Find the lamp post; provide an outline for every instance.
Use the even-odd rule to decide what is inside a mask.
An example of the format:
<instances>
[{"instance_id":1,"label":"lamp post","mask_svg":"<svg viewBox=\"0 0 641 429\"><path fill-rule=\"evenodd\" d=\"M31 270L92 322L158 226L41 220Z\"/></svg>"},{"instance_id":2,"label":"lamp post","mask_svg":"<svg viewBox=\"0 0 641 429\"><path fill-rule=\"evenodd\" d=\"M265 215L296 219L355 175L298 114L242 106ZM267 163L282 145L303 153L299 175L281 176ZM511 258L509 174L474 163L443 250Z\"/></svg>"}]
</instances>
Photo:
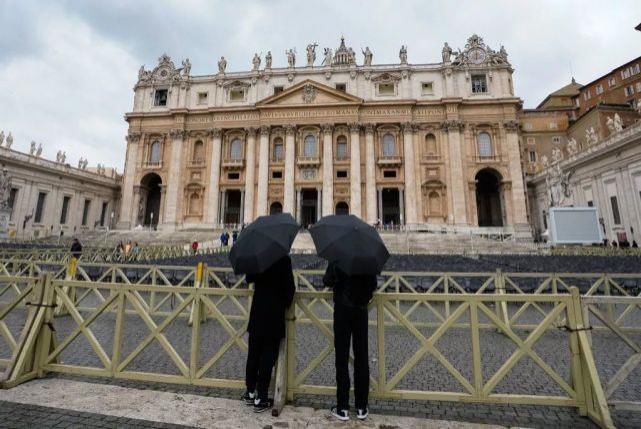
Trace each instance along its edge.
<instances>
[{"instance_id":1,"label":"lamp post","mask_svg":"<svg viewBox=\"0 0 641 429\"><path fill-rule=\"evenodd\" d=\"M152 231L153 227L153 222L154 214L152 211L150 214L150 231Z\"/></svg>"}]
</instances>

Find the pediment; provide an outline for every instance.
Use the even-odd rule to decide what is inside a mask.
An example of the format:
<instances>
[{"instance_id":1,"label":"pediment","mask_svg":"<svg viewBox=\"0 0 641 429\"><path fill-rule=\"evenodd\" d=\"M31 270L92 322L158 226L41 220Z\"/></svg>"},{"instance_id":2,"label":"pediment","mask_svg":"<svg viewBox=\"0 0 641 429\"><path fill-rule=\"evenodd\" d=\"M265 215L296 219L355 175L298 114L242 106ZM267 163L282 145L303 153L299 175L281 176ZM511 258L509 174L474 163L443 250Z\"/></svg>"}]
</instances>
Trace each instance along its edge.
<instances>
[{"instance_id":1,"label":"pediment","mask_svg":"<svg viewBox=\"0 0 641 429\"><path fill-rule=\"evenodd\" d=\"M311 80L305 80L279 93L266 98L257 103L257 107L301 106L336 104L357 104L362 103L362 99Z\"/></svg>"}]
</instances>

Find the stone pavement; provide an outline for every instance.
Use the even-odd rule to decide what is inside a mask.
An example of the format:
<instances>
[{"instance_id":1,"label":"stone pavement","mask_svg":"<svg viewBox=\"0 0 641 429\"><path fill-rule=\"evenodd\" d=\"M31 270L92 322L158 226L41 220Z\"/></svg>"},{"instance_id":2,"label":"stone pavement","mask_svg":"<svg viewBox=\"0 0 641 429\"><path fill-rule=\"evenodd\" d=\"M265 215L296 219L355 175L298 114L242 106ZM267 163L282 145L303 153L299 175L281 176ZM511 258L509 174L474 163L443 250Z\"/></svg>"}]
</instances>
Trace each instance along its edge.
<instances>
[{"instance_id":1,"label":"stone pavement","mask_svg":"<svg viewBox=\"0 0 641 429\"><path fill-rule=\"evenodd\" d=\"M327 410L315 410L311 408L286 406L279 417L273 417L268 413L256 414L236 400L147 390L61 379L44 379L30 382L8 390L0 391L0 427L16 427L65 428L69 427L98 428L152 427L157 428L182 428L186 427L209 428L286 428L290 429L307 428L331 428L339 426L343 428L414 429L500 429L506 426L490 425L372 414L365 422L358 422L353 416L349 423L339 423L330 417Z\"/></svg>"}]
</instances>

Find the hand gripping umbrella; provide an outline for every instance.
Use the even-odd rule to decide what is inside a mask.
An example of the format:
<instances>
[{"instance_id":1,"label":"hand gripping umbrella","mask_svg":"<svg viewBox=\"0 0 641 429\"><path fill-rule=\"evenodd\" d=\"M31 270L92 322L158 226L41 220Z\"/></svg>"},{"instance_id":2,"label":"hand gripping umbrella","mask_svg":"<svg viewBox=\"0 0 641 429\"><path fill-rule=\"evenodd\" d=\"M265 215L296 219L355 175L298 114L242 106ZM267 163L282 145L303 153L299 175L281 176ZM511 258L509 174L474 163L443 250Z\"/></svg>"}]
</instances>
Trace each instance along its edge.
<instances>
[{"instance_id":1,"label":"hand gripping umbrella","mask_svg":"<svg viewBox=\"0 0 641 429\"><path fill-rule=\"evenodd\" d=\"M291 246L299 229L298 225L290 214L276 214L278 215L261 216L241 231L229 254L229 259L236 274L257 274L265 271L282 257L289 254Z\"/></svg>"},{"instance_id":2,"label":"hand gripping umbrella","mask_svg":"<svg viewBox=\"0 0 641 429\"><path fill-rule=\"evenodd\" d=\"M330 215L323 218L309 229L314 242L318 255L331 262L335 262L342 271L349 275L379 274L389 257L389 253L377 231L372 227L353 215Z\"/></svg>"}]
</instances>

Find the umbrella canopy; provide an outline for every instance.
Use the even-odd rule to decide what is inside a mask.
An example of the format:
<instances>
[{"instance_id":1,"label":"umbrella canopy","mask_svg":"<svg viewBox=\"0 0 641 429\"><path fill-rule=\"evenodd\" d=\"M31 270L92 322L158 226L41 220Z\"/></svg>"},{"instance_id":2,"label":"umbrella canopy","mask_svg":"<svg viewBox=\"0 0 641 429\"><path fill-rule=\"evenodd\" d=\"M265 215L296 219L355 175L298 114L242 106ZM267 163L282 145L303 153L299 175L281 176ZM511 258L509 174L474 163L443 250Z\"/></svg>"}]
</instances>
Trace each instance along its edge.
<instances>
[{"instance_id":1,"label":"umbrella canopy","mask_svg":"<svg viewBox=\"0 0 641 429\"><path fill-rule=\"evenodd\" d=\"M380 272L389 257L389 253L379 234L374 228L353 215L331 215L323 218L310 229L311 233L318 255L331 262L335 262L342 271L349 275L376 274Z\"/></svg>"},{"instance_id":2,"label":"umbrella canopy","mask_svg":"<svg viewBox=\"0 0 641 429\"><path fill-rule=\"evenodd\" d=\"M300 227L291 215L287 213L259 217L244 229L240 233L229 254L229 259L236 274L257 274L265 271L283 256L288 255L292 244Z\"/></svg>"}]
</instances>

